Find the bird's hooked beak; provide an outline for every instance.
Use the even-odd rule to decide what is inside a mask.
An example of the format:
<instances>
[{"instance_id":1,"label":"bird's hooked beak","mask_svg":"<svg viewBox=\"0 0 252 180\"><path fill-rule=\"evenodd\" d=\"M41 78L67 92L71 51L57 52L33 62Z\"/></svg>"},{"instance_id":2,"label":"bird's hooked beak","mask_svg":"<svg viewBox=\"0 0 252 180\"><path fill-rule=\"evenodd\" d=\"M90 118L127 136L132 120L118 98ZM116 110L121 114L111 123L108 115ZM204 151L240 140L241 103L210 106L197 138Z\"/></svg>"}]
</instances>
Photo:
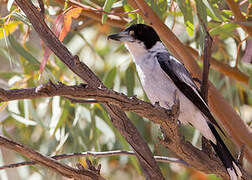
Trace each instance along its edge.
<instances>
[{"instance_id":1,"label":"bird's hooked beak","mask_svg":"<svg viewBox=\"0 0 252 180\"><path fill-rule=\"evenodd\" d=\"M134 38L127 32L129 31L124 31L114 34L112 34L108 36L108 39L113 39L111 40L126 42L124 41L129 42L133 42L134 40Z\"/></svg>"}]
</instances>

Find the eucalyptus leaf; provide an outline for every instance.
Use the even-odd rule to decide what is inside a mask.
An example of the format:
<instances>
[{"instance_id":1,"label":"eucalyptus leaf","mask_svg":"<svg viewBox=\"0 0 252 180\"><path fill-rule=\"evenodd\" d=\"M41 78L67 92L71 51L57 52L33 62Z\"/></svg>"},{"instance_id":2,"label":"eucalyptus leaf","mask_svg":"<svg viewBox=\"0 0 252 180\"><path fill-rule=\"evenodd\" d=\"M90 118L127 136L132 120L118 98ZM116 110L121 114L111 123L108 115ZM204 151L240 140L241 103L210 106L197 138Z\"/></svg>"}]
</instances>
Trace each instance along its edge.
<instances>
[{"instance_id":1,"label":"eucalyptus leaf","mask_svg":"<svg viewBox=\"0 0 252 180\"><path fill-rule=\"evenodd\" d=\"M111 10L113 3L114 5L115 0L106 0L104 5L103 8L104 11L109 12ZM105 13L103 13L102 18L102 24L104 24L106 22L107 18L107 14Z\"/></svg>"},{"instance_id":2,"label":"eucalyptus leaf","mask_svg":"<svg viewBox=\"0 0 252 180\"><path fill-rule=\"evenodd\" d=\"M135 84L135 78L134 73L135 73L132 65L130 64L127 69L125 73L125 80L127 88L127 95L129 96L133 96Z\"/></svg>"},{"instance_id":3,"label":"eucalyptus leaf","mask_svg":"<svg viewBox=\"0 0 252 180\"><path fill-rule=\"evenodd\" d=\"M221 21L223 21L223 19L220 14L220 12L217 7L216 7L212 4L208 1L210 0L203 0L203 2L208 8L211 12L213 14Z\"/></svg>"},{"instance_id":4,"label":"eucalyptus leaf","mask_svg":"<svg viewBox=\"0 0 252 180\"><path fill-rule=\"evenodd\" d=\"M117 73L117 68L115 67L111 69L108 73L105 78L104 83L108 88L112 88L114 83L115 78Z\"/></svg>"},{"instance_id":5,"label":"eucalyptus leaf","mask_svg":"<svg viewBox=\"0 0 252 180\"><path fill-rule=\"evenodd\" d=\"M32 55L19 44L14 37L15 36L10 35L9 34L8 39L12 48L20 55L30 62L31 64L36 65L37 68L39 68L40 62Z\"/></svg>"},{"instance_id":6,"label":"eucalyptus leaf","mask_svg":"<svg viewBox=\"0 0 252 180\"><path fill-rule=\"evenodd\" d=\"M192 8L190 4L190 1L188 0L177 0L178 5L184 16L184 20L186 27L187 32L189 36L192 36L194 31L193 19Z\"/></svg>"},{"instance_id":7,"label":"eucalyptus leaf","mask_svg":"<svg viewBox=\"0 0 252 180\"><path fill-rule=\"evenodd\" d=\"M202 0L197 0L195 1L196 3L197 13L198 13L204 24L207 26L207 14L206 7Z\"/></svg>"}]
</instances>

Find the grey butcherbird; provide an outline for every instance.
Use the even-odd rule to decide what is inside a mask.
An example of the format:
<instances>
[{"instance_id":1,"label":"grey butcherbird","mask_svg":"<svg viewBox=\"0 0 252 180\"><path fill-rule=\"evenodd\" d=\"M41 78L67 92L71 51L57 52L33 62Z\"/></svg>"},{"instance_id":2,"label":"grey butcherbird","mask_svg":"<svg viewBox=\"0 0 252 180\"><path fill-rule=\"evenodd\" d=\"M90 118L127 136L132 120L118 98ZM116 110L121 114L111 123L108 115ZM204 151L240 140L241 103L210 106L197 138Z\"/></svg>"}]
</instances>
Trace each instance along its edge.
<instances>
[{"instance_id":1,"label":"grey butcherbird","mask_svg":"<svg viewBox=\"0 0 252 180\"><path fill-rule=\"evenodd\" d=\"M159 102L160 106L165 108L169 108L172 106L175 90L177 92L180 102L180 109L179 120L184 124L191 124L202 133L203 136L210 140L212 146L221 160L232 180L241 179L241 172L236 162L220 137L213 124L209 120L215 121L210 111L208 106L202 97L190 74L181 62L171 55L163 44L155 31L152 27L142 24L136 24L131 26L119 33L108 36L108 39L111 39L124 42L126 47L129 51L136 65L136 68L143 87L148 97L152 103Z\"/></svg>"}]
</instances>

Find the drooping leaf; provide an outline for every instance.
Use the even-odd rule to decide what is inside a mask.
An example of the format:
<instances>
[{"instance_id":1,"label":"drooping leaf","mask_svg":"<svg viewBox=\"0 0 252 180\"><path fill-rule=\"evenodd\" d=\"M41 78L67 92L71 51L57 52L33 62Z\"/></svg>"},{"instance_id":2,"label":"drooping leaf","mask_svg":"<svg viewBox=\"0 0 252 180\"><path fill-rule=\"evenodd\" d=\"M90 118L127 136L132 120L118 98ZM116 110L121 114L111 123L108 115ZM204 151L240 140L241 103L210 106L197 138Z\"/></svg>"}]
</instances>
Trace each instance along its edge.
<instances>
[{"instance_id":1,"label":"drooping leaf","mask_svg":"<svg viewBox=\"0 0 252 180\"><path fill-rule=\"evenodd\" d=\"M17 72L0 72L0 78L5 79L9 79L14 76L17 75L21 75L21 73Z\"/></svg>"},{"instance_id":2,"label":"drooping leaf","mask_svg":"<svg viewBox=\"0 0 252 180\"><path fill-rule=\"evenodd\" d=\"M205 4L201 1L203 0L197 0L195 1L196 3L197 12L205 25L207 26L207 13Z\"/></svg>"},{"instance_id":3,"label":"drooping leaf","mask_svg":"<svg viewBox=\"0 0 252 180\"><path fill-rule=\"evenodd\" d=\"M133 96L134 94L135 81L134 74L133 66L131 65L129 65L125 73L125 80L127 88L127 95L129 96Z\"/></svg>"},{"instance_id":4,"label":"drooping leaf","mask_svg":"<svg viewBox=\"0 0 252 180\"><path fill-rule=\"evenodd\" d=\"M108 88L112 88L113 86L117 71L117 68L115 67L111 69L108 73L105 78L104 83Z\"/></svg>"},{"instance_id":5,"label":"drooping leaf","mask_svg":"<svg viewBox=\"0 0 252 180\"><path fill-rule=\"evenodd\" d=\"M9 34L8 39L9 41L11 46L16 52L27 60L33 65L36 65L34 66L37 70L40 63L37 59L26 50L15 40L14 36L10 35Z\"/></svg>"},{"instance_id":6,"label":"drooping leaf","mask_svg":"<svg viewBox=\"0 0 252 180\"><path fill-rule=\"evenodd\" d=\"M229 32L230 34L236 27L237 29L237 25L236 24L228 23L224 23L226 24L222 24L210 30L209 32L211 36L218 35L222 36L223 37L229 36Z\"/></svg>"},{"instance_id":7,"label":"drooping leaf","mask_svg":"<svg viewBox=\"0 0 252 180\"><path fill-rule=\"evenodd\" d=\"M231 23L237 24L249 26L252 26L252 22L250 21L242 22L234 21Z\"/></svg>"},{"instance_id":8,"label":"drooping leaf","mask_svg":"<svg viewBox=\"0 0 252 180\"><path fill-rule=\"evenodd\" d=\"M252 73L251 72L249 79L249 87L251 90L252 86L252 75L251 77Z\"/></svg>"},{"instance_id":9,"label":"drooping leaf","mask_svg":"<svg viewBox=\"0 0 252 180\"><path fill-rule=\"evenodd\" d=\"M106 0L104 5L103 8L104 11L109 12L111 10L113 3L114 5L115 0ZM105 12L102 16L102 23L103 25L106 21L107 19L107 15Z\"/></svg>"},{"instance_id":10,"label":"drooping leaf","mask_svg":"<svg viewBox=\"0 0 252 180\"><path fill-rule=\"evenodd\" d=\"M213 14L221 21L223 21L223 19L220 14L221 14L217 7L216 7L209 2L209 0L202 0L203 2L208 8L211 12Z\"/></svg>"},{"instance_id":11,"label":"drooping leaf","mask_svg":"<svg viewBox=\"0 0 252 180\"><path fill-rule=\"evenodd\" d=\"M157 0L147 0L147 2L158 16L160 17L160 19L164 20L166 16L167 13L166 12L168 7L167 2L166 0L161 0L155 1Z\"/></svg>"},{"instance_id":12,"label":"drooping leaf","mask_svg":"<svg viewBox=\"0 0 252 180\"><path fill-rule=\"evenodd\" d=\"M182 12L184 16L184 22L186 26L187 34L188 32L189 36L192 36L194 31L193 19L192 8L190 4L190 1L188 0L178 0L177 2L179 7Z\"/></svg>"},{"instance_id":13,"label":"drooping leaf","mask_svg":"<svg viewBox=\"0 0 252 180\"><path fill-rule=\"evenodd\" d=\"M65 13L64 14L64 25L60 33L59 38L60 41L63 41L65 37L70 30L71 29L72 19L75 19L79 17L81 12L82 12L82 8L76 7L78 8L72 8Z\"/></svg>"},{"instance_id":14,"label":"drooping leaf","mask_svg":"<svg viewBox=\"0 0 252 180\"><path fill-rule=\"evenodd\" d=\"M134 10L129 4L125 4L123 7L125 12L130 12ZM128 16L133 20L137 18L137 14L135 13L129 13Z\"/></svg>"},{"instance_id":15,"label":"drooping leaf","mask_svg":"<svg viewBox=\"0 0 252 180\"><path fill-rule=\"evenodd\" d=\"M64 24L64 14L59 14L61 15L58 15L54 23L55 24L52 29L52 30L55 34L58 37L62 31L62 28ZM47 62L49 58L52 53L52 51L48 48L50 47L45 46L43 57L41 61L39 73L39 80L43 72ZM63 38L64 40L63 34L61 38Z\"/></svg>"}]
</instances>

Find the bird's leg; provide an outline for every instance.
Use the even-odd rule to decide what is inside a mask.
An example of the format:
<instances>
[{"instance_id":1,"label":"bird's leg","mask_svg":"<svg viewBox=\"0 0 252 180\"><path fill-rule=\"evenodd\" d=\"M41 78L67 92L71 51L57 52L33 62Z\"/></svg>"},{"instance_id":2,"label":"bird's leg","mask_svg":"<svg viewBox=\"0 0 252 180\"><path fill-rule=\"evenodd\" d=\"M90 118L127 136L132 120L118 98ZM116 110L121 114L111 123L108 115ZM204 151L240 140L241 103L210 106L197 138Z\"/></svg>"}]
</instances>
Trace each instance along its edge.
<instances>
[{"instance_id":1,"label":"bird's leg","mask_svg":"<svg viewBox=\"0 0 252 180\"><path fill-rule=\"evenodd\" d=\"M154 105L159 106L160 106L159 100L158 102L157 100L154 104Z\"/></svg>"},{"instance_id":2,"label":"bird's leg","mask_svg":"<svg viewBox=\"0 0 252 180\"><path fill-rule=\"evenodd\" d=\"M203 151L207 154L208 154L211 159L214 155L212 148L212 147L209 140L207 140L203 135L201 139L202 147L202 151Z\"/></svg>"},{"instance_id":3,"label":"bird's leg","mask_svg":"<svg viewBox=\"0 0 252 180\"><path fill-rule=\"evenodd\" d=\"M174 103L171 108L172 114L175 115L176 118L178 119L179 114L180 110L179 112L180 105L179 96L178 95L178 91L176 90L175 89L173 101Z\"/></svg>"}]
</instances>

